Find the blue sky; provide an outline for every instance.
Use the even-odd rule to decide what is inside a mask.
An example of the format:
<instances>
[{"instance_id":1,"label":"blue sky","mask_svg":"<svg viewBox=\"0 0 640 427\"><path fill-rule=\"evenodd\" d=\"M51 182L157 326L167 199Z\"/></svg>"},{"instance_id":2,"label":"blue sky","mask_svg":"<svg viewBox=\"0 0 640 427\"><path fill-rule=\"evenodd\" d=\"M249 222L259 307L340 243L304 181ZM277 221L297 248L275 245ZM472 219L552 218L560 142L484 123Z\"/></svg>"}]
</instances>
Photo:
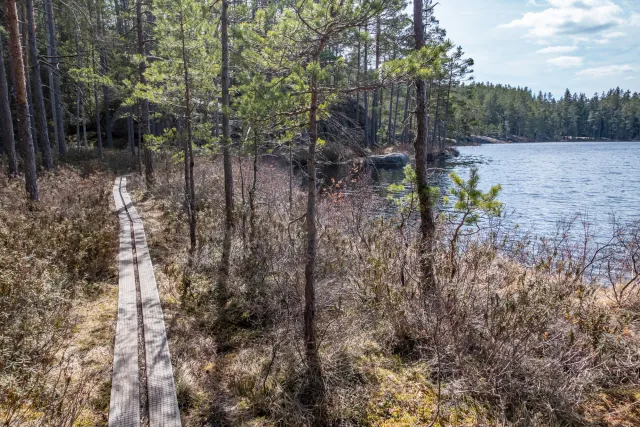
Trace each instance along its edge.
<instances>
[{"instance_id":1,"label":"blue sky","mask_svg":"<svg viewBox=\"0 0 640 427\"><path fill-rule=\"evenodd\" d=\"M476 81L488 81L516 86L527 86L536 91L551 92L559 98L567 87L573 92L584 92L588 95L618 86L622 88L640 92L640 0L439 0L435 13L450 39L462 46L467 55L475 60L474 73Z\"/></svg>"}]
</instances>

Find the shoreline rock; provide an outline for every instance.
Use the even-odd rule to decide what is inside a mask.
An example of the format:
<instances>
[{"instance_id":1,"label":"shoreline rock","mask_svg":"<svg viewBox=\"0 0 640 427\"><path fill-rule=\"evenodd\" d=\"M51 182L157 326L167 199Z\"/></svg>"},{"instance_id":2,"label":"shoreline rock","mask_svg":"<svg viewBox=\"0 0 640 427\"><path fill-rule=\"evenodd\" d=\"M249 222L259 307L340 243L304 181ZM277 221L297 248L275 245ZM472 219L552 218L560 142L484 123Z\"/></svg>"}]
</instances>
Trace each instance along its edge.
<instances>
[{"instance_id":1,"label":"shoreline rock","mask_svg":"<svg viewBox=\"0 0 640 427\"><path fill-rule=\"evenodd\" d=\"M365 165L381 168L394 169L398 168L402 168L410 163L410 158L408 154L399 152L386 154L378 155L372 155L367 157L365 161Z\"/></svg>"}]
</instances>

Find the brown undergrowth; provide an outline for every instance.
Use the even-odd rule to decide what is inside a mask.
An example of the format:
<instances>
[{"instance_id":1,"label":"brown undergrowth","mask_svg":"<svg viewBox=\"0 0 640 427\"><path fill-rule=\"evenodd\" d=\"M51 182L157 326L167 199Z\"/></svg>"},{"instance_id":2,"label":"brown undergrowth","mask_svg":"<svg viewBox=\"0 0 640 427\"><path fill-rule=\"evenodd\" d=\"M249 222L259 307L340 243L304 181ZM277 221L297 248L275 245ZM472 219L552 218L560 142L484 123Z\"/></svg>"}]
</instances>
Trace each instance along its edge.
<instances>
[{"instance_id":1,"label":"brown undergrowth","mask_svg":"<svg viewBox=\"0 0 640 427\"><path fill-rule=\"evenodd\" d=\"M433 295L421 295L417 261L415 214L389 214L364 180L353 179L347 192L336 189L342 182L324 191L319 209L318 326L331 415L326 424L391 426L440 425L633 425L638 418L639 308L637 279L625 282L638 268L638 224L618 228L610 243L594 245L579 221L558 231L558 235L538 240L495 223L459 238L454 255L450 254L451 227L444 220L440 222L435 254L438 287ZM192 270L187 270L188 232L184 207L182 167L167 156L157 160L156 186L148 191L137 181L136 205L143 218L160 289L184 425L309 425L312 411L302 403L305 370L301 335L304 274L304 193L295 187L290 207L287 172L265 162L260 163L252 213L250 161L235 161L236 215L230 287L232 294L224 321L219 320L213 298L223 234L222 170L217 161L198 157L195 172L198 219L198 245ZM602 277L609 278L609 286L602 286Z\"/></svg>"},{"instance_id":2,"label":"brown undergrowth","mask_svg":"<svg viewBox=\"0 0 640 427\"><path fill-rule=\"evenodd\" d=\"M113 211L111 190L114 175L103 171L103 166L94 167L84 163L85 169L78 166L61 165L51 172L40 172L38 181L41 201L28 202L21 179L0 179L0 424L4 426L91 426L106 425L109 402L113 341L117 311L117 267L118 223Z\"/></svg>"}]
</instances>

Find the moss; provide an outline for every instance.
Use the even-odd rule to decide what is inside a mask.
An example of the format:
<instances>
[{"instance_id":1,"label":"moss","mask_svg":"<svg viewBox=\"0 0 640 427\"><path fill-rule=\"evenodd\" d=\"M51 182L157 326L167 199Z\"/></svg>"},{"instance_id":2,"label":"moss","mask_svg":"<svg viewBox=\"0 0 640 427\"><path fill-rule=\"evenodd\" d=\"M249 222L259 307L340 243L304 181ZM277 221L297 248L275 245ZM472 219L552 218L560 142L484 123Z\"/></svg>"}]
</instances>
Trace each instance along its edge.
<instances>
[{"instance_id":1,"label":"moss","mask_svg":"<svg viewBox=\"0 0 640 427\"><path fill-rule=\"evenodd\" d=\"M361 366L370 382L370 393L365 413L362 420L364 424L374 426L387 427L435 425L440 426L453 424L458 425L475 425L487 423L489 411L478 408L482 408L474 402L456 400L445 392L445 384L440 397L440 407L438 411L438 393L437 384L433 384L430 379L431 367L426 363L405 363L397 356L386 357L379 356L365 356L360 359Z\"/></svg>"}]
</instances>

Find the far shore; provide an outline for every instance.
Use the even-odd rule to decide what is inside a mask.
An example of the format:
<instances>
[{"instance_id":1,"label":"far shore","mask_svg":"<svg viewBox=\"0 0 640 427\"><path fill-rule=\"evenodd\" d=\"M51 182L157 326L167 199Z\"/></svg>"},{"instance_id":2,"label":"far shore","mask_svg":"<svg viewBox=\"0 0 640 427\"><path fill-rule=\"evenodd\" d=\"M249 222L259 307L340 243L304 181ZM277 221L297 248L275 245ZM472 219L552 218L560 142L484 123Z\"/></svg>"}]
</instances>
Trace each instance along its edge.
<instances>
[{"instance_id":1,"label":"far shore","mask_svg":"<svg viewBox=\"0 0 640 427\"><path fill-rule=\"evenodd\" d=\"M511 136L507 138L497 138L486 136L473 135L455 140L448 140L449 143L454 146L475 146L489 144L503 144L526 143L541 143L564 142L636 142L640 140L617 140L604 138L600 139L585 137L565 137L557 139L537 139L515 136Z\"/></svg>"}]
</instances>

